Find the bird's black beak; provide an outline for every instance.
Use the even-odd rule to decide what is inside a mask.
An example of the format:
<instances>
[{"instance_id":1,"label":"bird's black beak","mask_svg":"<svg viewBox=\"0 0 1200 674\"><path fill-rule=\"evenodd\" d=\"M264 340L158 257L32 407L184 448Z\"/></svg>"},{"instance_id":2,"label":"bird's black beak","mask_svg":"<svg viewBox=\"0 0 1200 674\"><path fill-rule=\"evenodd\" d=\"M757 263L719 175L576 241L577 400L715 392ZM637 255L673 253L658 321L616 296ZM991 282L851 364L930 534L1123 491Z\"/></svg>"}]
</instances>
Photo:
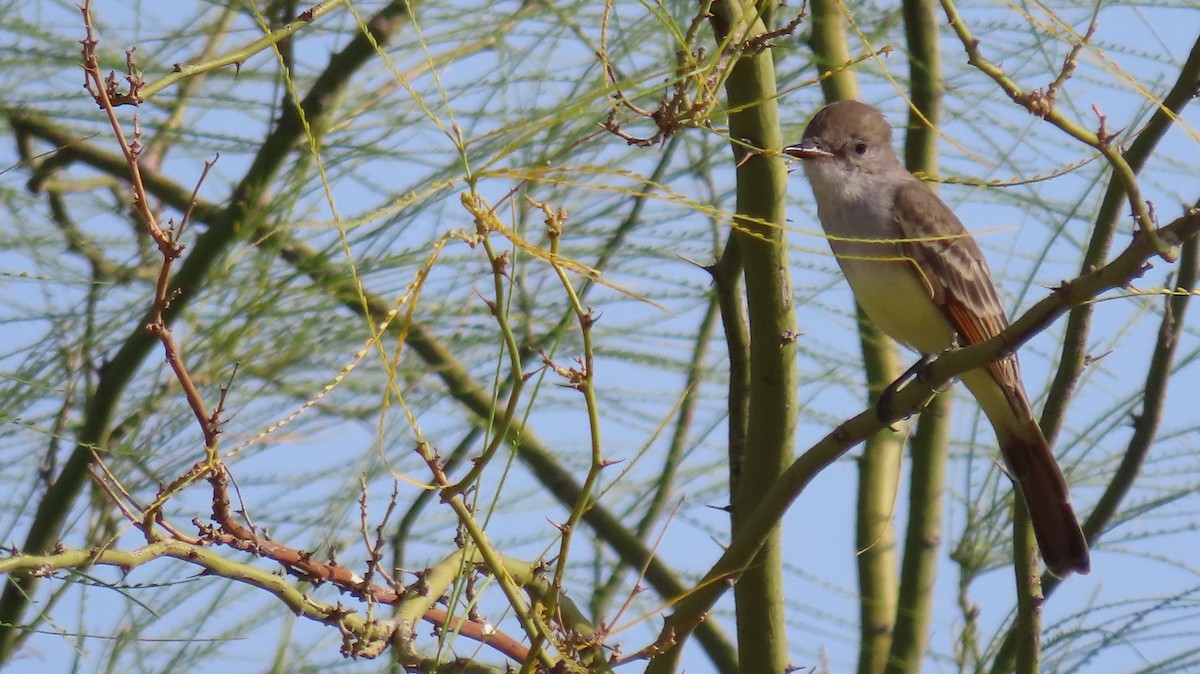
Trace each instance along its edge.
<instances>
[{"instance_id":1,"label":"bird's black beak","mask_svg":"<svg viewBox=\"0 0 1200 674\"><path fill-rule=\"evenodd\" d=\"M801 160L826 158L834 155L830 152L825 150L810 142L801 142L803 143L788 146L783 149L784 154Z\"/></svg>"}]
</instances>

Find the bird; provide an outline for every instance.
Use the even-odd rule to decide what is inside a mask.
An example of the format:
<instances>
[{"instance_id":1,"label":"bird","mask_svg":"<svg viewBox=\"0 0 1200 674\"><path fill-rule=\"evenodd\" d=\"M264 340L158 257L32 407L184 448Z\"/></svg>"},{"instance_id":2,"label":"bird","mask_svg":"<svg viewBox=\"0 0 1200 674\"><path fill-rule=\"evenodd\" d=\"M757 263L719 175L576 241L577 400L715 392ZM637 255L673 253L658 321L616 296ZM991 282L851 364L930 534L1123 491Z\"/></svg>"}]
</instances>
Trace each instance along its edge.
<instances>
[{"instance_id":1,"label":"bird","mask_svg":"<svg viewBox=\"0 0 1200 674\"><path fill-rule=\"evenodd\" d=\"M862 310L885 334L929 358L949 349L983 342L1008 327L1008 318L1001 303L981 249L949 207L901 163L892 144L893 130L880 110L859 101L846 100L824 106L807 125L800 143L785 147L784 154L800 160L814 195L819 219L833 253ZM1048 571L1058 577L1091 570L1088 544L1071 505L1067 483L1036 420L1021 379L1015 353L959 376L978 402L995 431L1006 470L1025 500L1040 553Z\"/></svg>"}]
</instances>

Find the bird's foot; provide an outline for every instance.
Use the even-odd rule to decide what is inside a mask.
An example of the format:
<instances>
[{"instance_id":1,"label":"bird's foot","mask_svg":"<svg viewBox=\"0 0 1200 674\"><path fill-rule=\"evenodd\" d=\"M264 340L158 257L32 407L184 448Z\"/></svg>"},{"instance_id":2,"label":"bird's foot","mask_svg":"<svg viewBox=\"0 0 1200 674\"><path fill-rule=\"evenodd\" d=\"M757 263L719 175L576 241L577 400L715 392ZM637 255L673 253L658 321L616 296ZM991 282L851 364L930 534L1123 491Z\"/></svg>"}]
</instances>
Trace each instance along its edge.
<instances>
[{"instance_id":1,"label":"bird's foot","mask_svg":"<svg viewBox=\"0 0 1200 674\"><path fill-rule=\"evenodd\" d=\"M915 378L921 380L932 363L937 359L937 355L923 355L920 359L905 371L901 376L884 388L877 400L875 408L877 417L885 424L892 421L892 411L891 406L892 400L896 394L906 383Z\"/></svg>"}]
</instances>

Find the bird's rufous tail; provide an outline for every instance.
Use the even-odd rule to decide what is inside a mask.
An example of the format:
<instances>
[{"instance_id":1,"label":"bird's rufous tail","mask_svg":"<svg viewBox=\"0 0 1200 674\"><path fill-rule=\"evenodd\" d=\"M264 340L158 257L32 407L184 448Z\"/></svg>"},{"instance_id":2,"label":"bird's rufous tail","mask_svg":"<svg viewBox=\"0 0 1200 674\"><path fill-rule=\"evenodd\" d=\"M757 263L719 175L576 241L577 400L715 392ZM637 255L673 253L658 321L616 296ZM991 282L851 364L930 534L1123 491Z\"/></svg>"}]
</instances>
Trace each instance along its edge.
<instances>
[{"instance_id":1,"label":"bird's rufous tail","mask_svg":"<svg viewBox=\"0 0 1200 674\"><path fill-rule=\"evenodd\" d=\"M1071 572L1086 574L1090 569L1090 557L1087 543L1070 502L1067 484L1048 444L1036 422L1019 379L1014 361L1006 368L980 369L963 374L962 379L975 396L995 429L1003 457L1008 470L1024 498L1042 557L1048 570L1057 577L1063 577ZM1006 380L1005 384L997 383L997 374Z\"/></svg>"},{"instance_id":2,"label":"bird's rufous tail","mask_svg":"<svg viewBox=\"0 0 1200 674\"><path fill-rule=\"evenodd\" d=\"M1031 424L1033 430L1024 437L1014 436L1000 439L1000 448L1010 472L1017 483L1026 503L1037 542L1047 569L1056 577L1063 577L1072 571L1085 574L1090 570L1090 556L1086 540L1070 503L1066 483L1046 441L1037 426Z\"/></svg>"}]
</instances>

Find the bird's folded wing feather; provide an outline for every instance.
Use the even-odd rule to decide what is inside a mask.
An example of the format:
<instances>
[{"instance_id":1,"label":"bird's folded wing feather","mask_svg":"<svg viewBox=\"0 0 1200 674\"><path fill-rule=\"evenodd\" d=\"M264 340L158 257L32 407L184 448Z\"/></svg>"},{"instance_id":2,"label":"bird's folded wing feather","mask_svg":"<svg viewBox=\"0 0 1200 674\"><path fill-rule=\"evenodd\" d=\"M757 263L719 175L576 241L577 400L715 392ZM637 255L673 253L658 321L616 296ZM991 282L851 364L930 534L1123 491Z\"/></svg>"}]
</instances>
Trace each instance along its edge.
<instances>
[{"instance_id":1,"label":"bird's folded wing feather","mask_svg":"<svg viewBox=\"0 0 1200 674\"><path fill-rule=\"evenodd\" d=\"M960 346L976 344L994 336L1007 327L1008 320L991 279L985 258L977 244L958 219L939 197L916 180L903 184L896 192L893 211L902 238L898 243L902 255L911 262L921 276L935 303L958 332ZM1019 381L1015 358L1004 358L987 366L988 370L1005 389Z\"/></svg>"}]
</instances>

